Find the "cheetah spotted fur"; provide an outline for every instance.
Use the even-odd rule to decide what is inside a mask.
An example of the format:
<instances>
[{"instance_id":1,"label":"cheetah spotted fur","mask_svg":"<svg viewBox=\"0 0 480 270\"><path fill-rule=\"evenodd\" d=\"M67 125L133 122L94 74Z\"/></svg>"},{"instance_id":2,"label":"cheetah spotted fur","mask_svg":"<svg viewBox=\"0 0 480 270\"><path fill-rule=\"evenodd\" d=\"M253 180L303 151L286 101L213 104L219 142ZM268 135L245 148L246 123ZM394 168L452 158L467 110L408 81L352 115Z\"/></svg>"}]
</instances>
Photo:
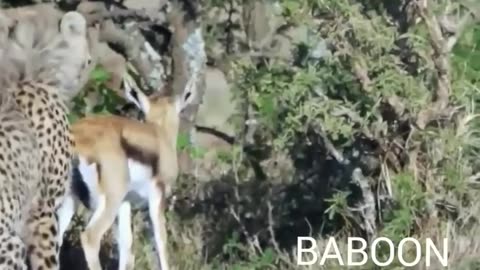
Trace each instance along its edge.
<instances>
[{"instance_id":1,"label":"cheetah spotted fur","mask_svg":"<svg viewBox=\"0 0 480 270\"><path fill-rule=\"evenodd\" d=\"M1 55L0 64L0 227L0 269L27 269L27 265L36 270L59 269L59 252L64 230L62 219L69 219L74 212L68 208L65 212L65 196L70 190L71 181L70 171L73 142L69 129L67 102L82 88L85 75L91 68L86 31L86 22L83 16L76 12L67 12L61 19L60 32L52 26L53 32L41 27L39 16L16 22L10 29L3 27L0 51ZM7 38L5 34L6 28L9 33ZM67 217L62 216L67 212Z\"/></svg>"}]
</instances>

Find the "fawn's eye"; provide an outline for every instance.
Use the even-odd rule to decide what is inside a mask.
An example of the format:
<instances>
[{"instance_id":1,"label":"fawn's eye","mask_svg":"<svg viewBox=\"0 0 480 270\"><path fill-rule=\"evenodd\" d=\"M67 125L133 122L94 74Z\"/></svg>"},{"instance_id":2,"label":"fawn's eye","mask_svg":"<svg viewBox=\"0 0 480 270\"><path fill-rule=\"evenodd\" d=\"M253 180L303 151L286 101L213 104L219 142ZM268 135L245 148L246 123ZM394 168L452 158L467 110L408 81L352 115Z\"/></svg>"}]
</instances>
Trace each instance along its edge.
<instances>
[{"instance_id":1,"label":"fawn's eye","mask_svg":"<svg viewBox=\"0 0 480 270\"><path fill-rule=\"evenodd\" d=\"M184 100L185 101L191 96L191 92L187 92L185 95Z\"/></svg>"}]
</instances>

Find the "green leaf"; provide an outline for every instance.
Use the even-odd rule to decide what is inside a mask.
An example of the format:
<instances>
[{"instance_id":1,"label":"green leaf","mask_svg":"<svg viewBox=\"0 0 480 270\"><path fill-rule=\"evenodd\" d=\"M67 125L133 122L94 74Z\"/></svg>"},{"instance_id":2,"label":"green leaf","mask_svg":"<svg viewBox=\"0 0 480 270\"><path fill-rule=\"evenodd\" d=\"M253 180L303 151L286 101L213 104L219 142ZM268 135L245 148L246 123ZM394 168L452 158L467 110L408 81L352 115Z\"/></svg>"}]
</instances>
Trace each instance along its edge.
<instances>
[{"instance_id":1,"label":"green leaf","mask_svg":"<svg viewBox=\"0 0 480 270\"><path fill-rule=\"evenodd\" d=\"M190 155L192 158L193 159L202 159L205 155L207 151L207 150L203 148L196 146L198 147L191 147L190 151Z\"/></svg>"},{"instance_id":2,"label":"green leaf","mask_svg":"<svg viewBox=\"0 0 480 270\"><path fill-rule=\"evenodd\" d=\"M274 263L275 258L274 251L270 248L266 248L263 253L260 261L262 265L269 265Z\"/></svg>"},{"instance_id":3,"label":"green leaf","mask_svg":"<svg viewBox=\"0 0 480 270\"><path fill-rule=\"evenodd\" d=\"M264 95L259 98L258 103L257 103L262 114L263 115L266 117L272 118L276 114L276 110L273 97L269 95Z\"/></svg>"},{"instance_id":4,"label":"green leaf","mask_svg":"<svg viewBox=\"0 0 480 270\"><path fill-rule=\"evenodd\" d=\"M105 111L105 107L104 104L99 104L97 105L92 108L92 112L96 114L98 114L104 111Z\"/></svg>"},{"instance_id":5,"label":"green leaf","mask_svg":"<svg viewBox=\"0 0 480 270\"><path fill-rule=\"evenodd\" d=\"M99 83L108 81L110 77L109 73L104 69L100 67L96 67L91 73L90 78L96 82L98 82Z\"/></svg>"},{"instance_id":6,"label":"green leaf","mask_svg":"<svg viewBox=\"0 0 480 270\"><path fill-rule=\"evenodd\" d=\"M75 113L72 113L68 114L68 120L70 124L72 124L76 122L80 117Z\"/></svg>"},{"instance_id":7,"label":"green leaf","mask_svg":"<svg viewBox=\"0 0 480 270\"><path fill-rule=\"evenodd\" d=\"M217 159L222 162L224 163L228 163L232 162L233 158L232 153L231 151L219 150L216 153Z\"/></svg>"},{"instance_id":8,"label":"green leaf","mask_svg":"<svg viewBox=\"0 0 480 270\"><path fill-rule=\"evenodd\" d=\"M185 148L189 147L190 143L188 134L184 133L179 133L177 137L177 149L182 150L187 149Z\"/></svg>"}]
</instances>

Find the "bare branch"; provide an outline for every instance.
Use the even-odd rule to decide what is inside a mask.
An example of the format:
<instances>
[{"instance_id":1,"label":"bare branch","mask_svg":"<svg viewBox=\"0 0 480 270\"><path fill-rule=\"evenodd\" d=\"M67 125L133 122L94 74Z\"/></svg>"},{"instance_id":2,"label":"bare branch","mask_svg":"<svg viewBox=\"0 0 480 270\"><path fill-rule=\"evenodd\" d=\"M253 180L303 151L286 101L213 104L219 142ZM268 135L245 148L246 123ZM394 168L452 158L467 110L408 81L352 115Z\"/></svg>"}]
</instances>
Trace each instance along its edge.
<instances>
[{"instance_id":1,"label":"bare branch","mask_svg":"<svg viewBox=\"0 0 480 270\"><path fill-rule=\"evenodd\" d=\"M480 20L480 7L476 4L468 4L469 11L456 22L453 21L452 16L449 15L451 7L447 6L445 13L439 16L431 14L431 9L427 9L427 0L417 1L417 7L418 13L425 23L427 27L431 45L433 49L433 61L437 72L436 87L434 94L434 100L431 105L419 113L416 122L417 126L422 129L431 121L438 118L448 112L448 107L449 97L451 90L450 73L449 54L457 42L465 28L475 21Z\"/></svg>"},{"instance_id":2,"label":"bare branch","mask_svg":"<svg viewBox=\"0 0 480 270\"><path fill-rule=\"evenodd\" d=\"M121 20L132 19L138 22L141 21L147 21L158 24L166 22L166 18L164 17L162 13L158 12L158 16L153 18L143 10L131 9L122 9L117 7L113 7L109 11L103 2L87 2L83 1L85 2L80 3L76 10L81 11L87 19L88 23L99 23L107 19Z\"/></svg>"},{"instance_id":3,"label":"bare branch","mask_svg":"<svg viewBox=\"0 0 480 270\"><path fill-rule=\"evenodd\" d=\"M173 63L172 80L172 87L173 95L181 95L188 89L195 98L191 105L186 108L182 117L184 121L182 125L181 129L191 131L193 127L198 108L203 99L204 89L205 84L204 79L204 72L206 64L206 60L205 43L202 36L201 27L197 20L198 18L188 16L194 16L190 6L186 7L181 4L182 1L174 1L172 8L168 15L168 20L174 29L172 39L172 57Z\"/></svg>"},{"instance_id":4,"label":"bare branch","mask_svg":"<svg viewBox=\"0 0 480 270\"><path fill-rule=\"evenodd\" d=\"M368 74L368 70L367 66L365 62L362 58L358 57L352 57L353 53L350 56L352 68L353 73L358 81L361 85L363 91L369 92L371 89L372 82ZM347 50L349 51L353 51L354 49L350 44L343 42L339 43L335 43L333 44L338 51L343 51ZM348 48L343 48L346 47Z\"/></svg>"},{"instance_id":5,"label":"bare branch","mask_svg":"<svg viewBox=\"0 0 480 270\"><path fill-rule=\"evenodd\" d=\"M360 213L363 219L363 224L360 225L367 235L369 241L375 237L376 233L376 214L377 214L375 201L375 197L371 189L367 178L363 174L360 168L355 168L352 173L352 181L358 185L362 191L363 198L363 202L355 208L350 208L350 210L355 211Z\"/></svg>"},{"instance_id":6,"label":"bare branch","mask_svg":"<svg viewBox=\"0 0 480 270\"><path fill-rule=\"evenodd\" d=\"M355 76L362 86L363 90L368 92L370 91L372 82L368 75L368 71L363 61L357 60L353 60L353 71L355 75Z\"/></svg>"},{"instance_id":7,"label":"bare branch","mask_svg":"<svg viewBox=\"0 0 480 270\"><path fill-rule=\"evenodd\" d=\"M451 51L457 42L459 38L465 29L470 25L476 21L480 20L480 14L478 14L480 11L480 7L475 8L473 6L470 10L459 19L455 20L453 15L443 14L438 19L441 29L445 32L450 35L447 39L447 47L448 51ZM477 8L479 11L476 11Z\"/></svg>"},{"instance_id":8,"label":"bare branch","mask_svg":"<svg viewBox=\"0 0 480 270\"><path fill-rule=\"evenodd\" d=\"M100 2L81 2L76 9L85 16L89 24L99 24L100 28L99 37L101 42L105 42L120 47L127 61L131 62L140 75L146 87L152 89L160 89L165 76L165 72L162 65L160 56L145 39L138 29L134 27L129 31L121 29L115 25L111 18L122 16L138 16L147 19L141 11L129 10L121 10L117 9L111 12L107 10L105 4Z\"/></svg>"},{"instance_id":9,"label":"bare branch","mask_svg":"<svg viewBox=\"0 0 480 270\"><path fill-rule=\"evenodd\" d=\"M324 143L326 148L330 154L334 157L336 161L342 164L345 164L347 161L344 157L342 153L338 150L337 150L333 144L328 138L324 131L320 128L319 130L319 134L321 137Z\"/></svg>"}]
</instances>

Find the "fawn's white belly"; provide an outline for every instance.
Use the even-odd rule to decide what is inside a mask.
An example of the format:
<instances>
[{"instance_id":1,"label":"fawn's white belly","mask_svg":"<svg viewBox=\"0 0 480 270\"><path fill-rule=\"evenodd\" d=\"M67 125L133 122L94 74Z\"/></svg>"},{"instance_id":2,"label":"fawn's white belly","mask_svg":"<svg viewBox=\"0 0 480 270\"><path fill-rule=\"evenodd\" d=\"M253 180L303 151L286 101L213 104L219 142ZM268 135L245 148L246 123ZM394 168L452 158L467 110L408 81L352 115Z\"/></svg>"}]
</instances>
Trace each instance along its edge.
<instances>
[{"instance_id":1,"label":"fawn's white belly","mask_svg":"<svg viewBox=\"0 0 480 270\"><path fill-rule=\"evenodd\" d=\"M128 191L124 199L130 201L133 205L138 207L146 204L152 184L153 170L151 167L131 159L128 159L128 170L129 174ZM88 164L84 158L80 157L79 171L80 171L83 180L86 184L90 192L90 203L94 209L97 207L99 194L99 187L97 166L96 163ZM104 179L101 181L121 181L121 179Z\"/></svg>"},{"instance_id":2,"label":"fawn's white belly","mask_svg":"<svg viewBox=\"0 0 480 270\"><path fill-rule=\"evenodd\" d=\"M153 173L153 169L152 168L134 160L128 159L129 179L129 185L128 192L124 200L130 201L132 205L136 207L140 207L146 205L147 201L146 200L149 196L149 192L151 189Z\"/></svg>"}]
</instances>

